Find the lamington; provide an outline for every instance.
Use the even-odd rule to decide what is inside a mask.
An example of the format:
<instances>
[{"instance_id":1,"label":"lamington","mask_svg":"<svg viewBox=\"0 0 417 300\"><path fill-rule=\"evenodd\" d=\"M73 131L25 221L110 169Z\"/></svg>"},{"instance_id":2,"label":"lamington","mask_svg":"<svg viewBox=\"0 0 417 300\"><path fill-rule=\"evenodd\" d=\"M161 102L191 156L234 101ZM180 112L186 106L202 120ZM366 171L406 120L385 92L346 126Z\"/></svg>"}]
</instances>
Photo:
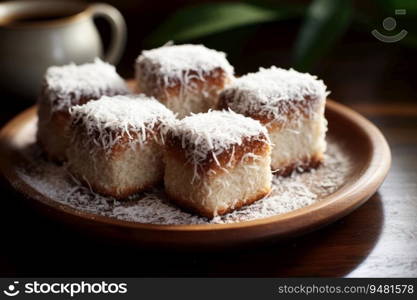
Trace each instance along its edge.
<instances>
[{"instance_id":1,"label":"lamington","mask_svg":"<svg viewBox=\"0 0 417 300\"><path fill-rule=\"evenodd\" d=\"M89 187L95 192L118 199L126 198L133 194L141 192L163 181L164 166L163 161L163 135L162 128L175 119L174 114L163 105L156 100L142 95L131 95L129 96L115 96L111 97L105 96L96 101L91 101L83 105L74 106L70 109L71 123L69 131L71 140L67 153L68 159L67 168L75 177Z\"/></svg>"},{"instance_id":2,"label":"lamington","mask_svg":"<svg viewBox=\"0 0 417 300\"><path fill-rule=\"evenodd\" d=\"M197 45L185 44L183 45L168 45L153 50L143 51L136 61L135 68L136 78L139 91L149 96L153 96L170 109L177 113L180 118L192 113L207 112L208 110L216 107L219 93L233 80L234 69L229 63L226 58L226 54L215 50L209 49L202 45Z\"/></svg>"},{"instance_id":3,"label":"lamington","mask_svg":"<svg viewBox=\"0 0 417 300\"><path fill-rule=\"evenodd\" d=\"M260 68L258 72L248 74L239 78L229 87L222 92L219 97L219 109L228 108L236 112L252 118L258 120L267 127L272 144L271 161L271 166L274 172L279 175L290 175L294 170L303 171L317 167L323 160L326 147L325 135L327 130L327 122L324 115L326 98L329 93L323 81L307 73L301 73L292 69L286 70L273 66L268 69Z\"/></svg>"},{"instance_id":4,"label":"lamington","mask_svg":"<svg viewBox=\"0 0 417 300\"><path fill-rule=\"evenodd\" d=\"M165 171L164 180L166 193L173 202L187 210L209 218L222 215L254 202L266 196L271 191L270 144L266 128L257 121L229 111L212 111L205 113L194 114L174 123L166 132Z\"/></svg>"},{"instance_id":5,"label":"lamington","mask_svg":"<svg viewBox=\"0 0 417 300\"><path fill-rule=\"evenodd\" d=\"M80 105L92 100L96 100L104 95L110 96L124 94L128 94L129 91L123 79L117 74L114 66L104 62L97 58L94 62L81 65L70 64L63 66L53 66L48 68L44 77L42 90L38 102L38 127L37 138L38 142L44 151L51 160L62 161L66 159L65 152L69 144L68 133L69 119L70 121L69 108L75 105Z\"/></svg>"}]
</instances>

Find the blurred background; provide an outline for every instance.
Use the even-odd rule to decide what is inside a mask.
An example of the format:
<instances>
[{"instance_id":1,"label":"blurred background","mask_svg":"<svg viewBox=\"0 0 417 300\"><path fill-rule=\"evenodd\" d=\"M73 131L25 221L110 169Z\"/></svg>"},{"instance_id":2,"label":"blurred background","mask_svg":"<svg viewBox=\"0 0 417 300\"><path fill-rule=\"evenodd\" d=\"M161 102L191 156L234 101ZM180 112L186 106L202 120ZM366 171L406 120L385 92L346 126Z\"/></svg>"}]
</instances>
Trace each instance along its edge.
<instances>
[{"instance_id":1,"label":"blurred background","mask_svg":"<svg viewBox=\"0 0 417 300\"><path fill-rule=\"evenodd\" d=\"M133 62L142 50L160 46L169 41L176 43L203 43L208 47L224 51L228 54L228 58L235 67L237 74L255 71L261 66L267 67L274 65L285 68L292 67L300 71L308 71L324 79L332 93L331 97L342 102L347 101L352 104L397 99L414 99L417 77L413 75L417 65L415 57L417 46L417 1L413 0L312 0L275 1L271 0L239 1L151 0L111 0L106 2L116 7L126 19L128 33L127 45L117 70L126 78L133 78ZM104 19L95 19L104 40L104 46L109 44L109 25Z\"/></svg>"},{"instance_id":2,"label":"blurred background","mask_svg":"<svg viewBox=\"0 0 417 300\"><path fill-rule=\"evenodd\" d=\"M125 53L119 65L119 71L126 77L133 77L132 63L142 49L147 49L162 45L171 40L177 43L202 43L209 47L225 51L238 74L255 71L261 66L275 65L286 68L291 67L301 71L309 71L324 79L332 93L332 97L342 102L347 101L352 104L360 104L366 102L415 99L417 76L413 75L417 65L416 55L417 43L417 0L373 0L363 1L341 0L287 1L202 1L182 0L160 1L123 0L107 2L118 8L125 17L128 29L128 41ZM403 30L407 31L406 36L397 42L385 42L378 39L371 33L374 29L387 38L399 36ZM105 32L104 22L99 24Z\"/></svg>"}]
</instances>

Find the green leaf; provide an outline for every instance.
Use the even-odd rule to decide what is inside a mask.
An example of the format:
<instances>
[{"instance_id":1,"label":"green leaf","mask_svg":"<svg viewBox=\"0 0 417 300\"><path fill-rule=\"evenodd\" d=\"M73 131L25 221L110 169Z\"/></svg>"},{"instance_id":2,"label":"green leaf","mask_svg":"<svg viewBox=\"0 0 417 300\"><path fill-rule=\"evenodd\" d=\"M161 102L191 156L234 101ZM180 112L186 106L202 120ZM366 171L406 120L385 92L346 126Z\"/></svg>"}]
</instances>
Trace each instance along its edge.
<instances>
[{"instance_id":1,"label":"green leaf","mask_svg":"<svg viewBox=\"0 0 417 300\"><path fill-rule=\"evenodd\" d=\"M171 40L182 42L183 41L199 38L212 34L235 28L240 26L254 24L292 17L297 10L285 9L274 9L246 3L210 3L186 8L177 12L162 24L150 37L147 42L152 45L159 45Z\"/></svg>"},{"instance_id":2,"label":"green leaf","mask_svg":"<svg viewBox=\"0 0 417 300\"><path fill-rule=\"evenodd\" d=\"M295 44L294 53L295 67L301 71L308 71L323 55L327 53L336 40L343 34L348 27L350 23L352 15L352 8L349 0L315 0L310 6L307 11L307 15L299 33Z\"/></svg>"}]
</instances>

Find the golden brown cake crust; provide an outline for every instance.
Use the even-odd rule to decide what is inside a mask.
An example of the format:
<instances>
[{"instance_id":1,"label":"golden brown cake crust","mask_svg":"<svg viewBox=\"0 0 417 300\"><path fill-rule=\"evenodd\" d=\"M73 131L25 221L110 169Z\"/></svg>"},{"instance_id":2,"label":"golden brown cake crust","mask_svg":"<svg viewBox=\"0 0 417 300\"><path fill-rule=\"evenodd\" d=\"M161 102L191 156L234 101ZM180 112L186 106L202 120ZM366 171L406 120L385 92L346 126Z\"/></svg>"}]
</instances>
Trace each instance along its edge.
<instances>
[{"instance_id":1,"label":"golden brown cake crust","mask_svg":"<svg viewBox=\"0 0 417 300\"><path fill-rule=\"evenodd\" d=\"M113 139L119 138L117 143L116 143L107 151L108 157L112 159L116 158L126 150L130 146L129 141L133 139L138 139L141 133L130 131L129 133L125 132L117 131L110 131L107 133L111 134ZM104 151L98 146L93 143L93 139L99 137L99 131L94 129L93 136L86 135L84 125L80 123L74 123L69 126L72 132L72 139L74 135L79 136L83 136L83 140L89 141L90 145L88 146L98 149L95 151L100 152ZM160 137L160 123L158 122L152 130L146 129L146 139L143 143L144 146L151 141L161 142ZM140 143L134 146L140 149Z\"/></svg>"},{"instance_id":2,"label":"golden brown cake crust","mask_svg":"<svg viewBox=\"0 0 417 300\"><path fill-rule=\"evenodd\" d=\"M166 191L167 196L169 197L172 202L179 206L186 211L204 216L210 219L214 218L216 216L213 211L208 210L201 206L197 207L197 206L190 205L189 201L175 197L169 194L169 191ZM268 195L271 191L270 187L269 189L265 189L259 192L254 196L250 198L246 199L242 199L238 201L234 207L230 207L223 209L217 211L217 215L224 215L228 213L239 209L243 207L251 204L263 198Z\"/></svg>"},{"instance_id":3,"label":"golden brown cake crust","mask_svg":"<svg viewBox=\"0 0 417 300\"><path fill-rule=\"evenodd\" d=\"M103 186L93 183L87 181L81 176L77 174L73 173L73 174L83 185L88 187L92 189L95 193L100 194L105 196L109 196L119 200L125 199L132 195L148 190L159 184L163 183L163 175L159 178L153 182L149 182L143 185L123 189L123 192L117 191L117 189L104 188Z\"/></svg>"},{"instance_id":4,"label":"golden brown cake crust","mask_svg":"<svg viewBox=\"0 0 417 300\"><path fill-rule=\"evenodd\" d=\"M179 78L168 78L168 84L164 83L162 74L157 74L153 73L145 80L138 80L138 90L150 96L152 96L163 102L167 102L171 99L179 96L184 87ZM196 70L188 70L186 75L192 78L187 83L188 86L193 86L193 90L203 90L205 86L216 86L220 89L224 87L230 80L227 73L221 68L216 68L208 72L204 72L202 76ZM138 67L141 73L146 72L139 63Z\"/></svg>"},{"instance_id":5,"label":"golden brown cake crust","mask_svg":"<svg viewBox=\"0 0 417 300\"><path fill-rule=\"evenodd\" d=\"M270 152L270 146L265 136L262 135L257 138L249 137L251 138L244 138L241 145L235 145L224 151L216 156L218 163L216 162L212 156L208 156L205 161L201 162L197 170L200 176L207 176L209 170L213 170L217 174L221 174L226 169L232 168L238 163L239 163L245 154L250 153L260 156L263 156ZM182 144L181 138L177 136L168 135L165 142L166 154L186 164L191 164L187 159L185 155L186 149L182 149L181 142ZM252 157L248 157L244 160L248 163L252 163L253 159Z\"/></svg>"},{"instance_id":6,"label":"golden brown cake crust","mask_svg":"<svg viewBox=\"0 0 417 300\"><path fill-rule=\"evenodd\" d=\"M297 172L301 171L302 172L310 171L311 170L319 167L323 161L324 157L322 153L317 153L310 157L306 157L300 160L288 164L284 167L277 170L273 170L273 174L279 176L287 176L291 175L294 171Z\"/></svg>"},{"instance_id":7,"label":"golden brown cake crust","mask_svg":"<svg viewBox=\"0 0 417 300\"><path fill-rule=\"evenodd\" d=\"M273 129L285 127L286 123L296 118L302 117L309 119L313 112L318 110L323 101L318 98L311 98L310 96L306 96L303 101L279 101L280 104L278 108L280 112L280 115L285 116L286 121L280 120L275 119L273 116L269 116L256 111L251 112L247 111L236 111L236 112L252 118L259 121L264 125L268 124L268 129ZM233 90L224 90L219 96L218 108L219 110L231 108L233 109L231 105L235 98L235 94Z\"/></svg>"},{"instance_id":8,"label":"golden brown cake crust","mask_svg":"<svg viewBox=\"0 0 417 300\"><path fill-rule=\"evenodd\" d=\"M39 103L38 119L39 117L38 127L37 140L47 159L59 163L66 161L66 157L65 153L66 147L59 151L58 150L52 151L50 148L52 144L61 144L65 146L70 140L69 135L70 120L71 118L68 107L53 111L51 101L49 100L44 88ZM93 100L97 100L97 98L90 98L83 95L75 105L81 105ZM56 132L51 135L51 131ZM55 101L61 101L59 98ZM49 128L53 126L53 129Z\"/></svg>"},{"instance_id":9,"label":"golden brown cake crust","mask_svg":"<svg viewBox=\"0 0 417 300\"><path fill-rule=\"evenodd\" d=\"M60 113L69 114L68 112L69 106L66 106L60 109L55 108L57 102L58 103L64 101L63 98L60 98L59 95L55 95L56 98L53 102L50 98L50 93L49 88L46 82L43 82L41 93L39 100L39 104L43 106L49 106L48 110L51 114ZM104 95L108 95L110 96L115 94L115 91L111 90L107 90L102 92L100 96L82 95L77 99L74 95L71 100L71 106L76 105L82 105L92 100L97 100Z\"/></svg>"}]
</instances>

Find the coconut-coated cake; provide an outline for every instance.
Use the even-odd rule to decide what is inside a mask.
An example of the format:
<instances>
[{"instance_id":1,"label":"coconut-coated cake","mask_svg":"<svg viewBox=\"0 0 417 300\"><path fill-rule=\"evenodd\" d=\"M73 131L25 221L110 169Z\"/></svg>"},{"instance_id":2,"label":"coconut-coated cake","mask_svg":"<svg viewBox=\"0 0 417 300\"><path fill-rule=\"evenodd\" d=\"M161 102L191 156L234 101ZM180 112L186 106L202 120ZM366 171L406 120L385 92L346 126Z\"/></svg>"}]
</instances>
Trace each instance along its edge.
<instances>
[{"instance_id":1,"label":"coconut-coated cake","mask_svg":"<svg viewBox=\"0 0 417 300\"><path fill-rule=\"evenodd\" d=\"M326 146L325 135L327 128L327 122L324 115L326 98L329 93L323 81L307 73L301 73L292 69L286 70L272 66L267 69L261 67L257 73L250 73L235 80L233 84L221 93L219 103L219 109L228 108L236 112L252 118L258 120L267 127L272 145L271 165L276 174L287 175L296 170L301 171L316 167L322 162Z\"/></svg>"},{"instance_id":2,"label":"coconut-coated cake","mask_svg":"<svg viewBox=\"0 0 417 300\"><path fill-rule=\"evenodd\" d=\"M120 199L142 191L162 182L164 169L162 156L163 150L163 133L162 128L175 119L173 113L155 99L141 95L119 96L110 97L104 96L96 101L92 101L83 105L73 106L70 110L71 119L70 132L71 141L68 150L68 169L74 176L87 185L94 191L98 193Z\"/></svg>"},{"instance_id":3,"label":"coconut-coated cake","mask_svg":"<svg viewBox=\"0 0 417 300\"><path fill-rule=\"evenodd\" d=\"M170 109L177 113L180 118L192 113L207 112L208 110L216 107L219 93L233 80L234 69L227 60L225 53L207 48L202 45L197 45L186 44L182 45L168 45L155 49L143 51L136 61L135 67L136 73L136 79L139 91L149 96L155 97Z\"/></svg>"},{"instance_id":4,"label":"coconut-coated cake","mask_svg":"<svg viewBox=\"0 0 417 300\"><path fill-rule=\"evenodd\" d=\"M93 63L88 63L80 65L71 64L62 66L53 66L48 68L44 77L41 94L38 101L38 127L37 140L49 158L56 161L62 161L66 159L65 152L69 144L68 135L68 128L70 120L69 112L69 108L75 105L80 105L92 100L96 100L104 95L110 96L130 93L124 81L117 73L114 66L104 62L97 58Z\"/></svg>"},{"instance_id":5,"label":"coconut-coated cake","mask_svg":"<svg viewBox=\"0 0 417 300\"><path fill-rule=\"evenodd\" d=\"M256 201L267 195L271 189L270 150L270 143L267 131L260 122L230 111L210 111L189 116L169 127L166 134L165 171L164 181L166 193L173 202L184 208L210 218L227 213Z\"/></svg>"}]
</instances>

